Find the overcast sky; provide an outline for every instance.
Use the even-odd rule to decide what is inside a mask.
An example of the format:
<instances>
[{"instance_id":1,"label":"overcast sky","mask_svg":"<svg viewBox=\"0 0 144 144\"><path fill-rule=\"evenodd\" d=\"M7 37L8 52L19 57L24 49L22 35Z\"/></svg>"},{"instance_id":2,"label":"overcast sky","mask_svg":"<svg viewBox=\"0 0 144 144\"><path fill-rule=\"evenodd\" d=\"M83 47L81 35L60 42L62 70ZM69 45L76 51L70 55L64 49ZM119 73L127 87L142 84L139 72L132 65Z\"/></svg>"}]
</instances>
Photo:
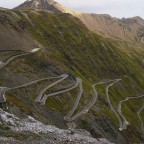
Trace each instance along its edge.
<instances>
[{"instance_id":1,"label":"overcast sky","mask_svg":"<svg viewBox=\"0 0 144 144\"><path fill-rule=\"evenodd\" d=\"M105 14L103 13L109 14L113 16L121 18L123 17L127 17L140 16L143 18L144 18L144 0L57 0L55 1L59 2L64 5L75 10L83 12L98 13L100 13ZM12 8L24 2L26 0L0 0L0 7Z\"/></svg>"}]
</instances>

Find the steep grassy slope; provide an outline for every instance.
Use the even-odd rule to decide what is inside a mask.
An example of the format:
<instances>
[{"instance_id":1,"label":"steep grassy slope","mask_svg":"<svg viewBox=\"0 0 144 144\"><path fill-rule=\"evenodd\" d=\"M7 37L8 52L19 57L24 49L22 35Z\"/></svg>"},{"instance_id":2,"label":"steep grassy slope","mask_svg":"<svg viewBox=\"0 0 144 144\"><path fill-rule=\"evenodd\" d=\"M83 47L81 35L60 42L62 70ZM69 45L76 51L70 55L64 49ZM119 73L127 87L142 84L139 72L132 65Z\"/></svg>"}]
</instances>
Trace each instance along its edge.
<instances>
[{"instance_id":1,"label":"steep grassy slope","mask_svg":"<svg viewBox=\"0 0 144 144\"><path fill-rule=\"evenodd\" d=\"M13 61L7 66L0 71L0 84L3 86L13 86L25 83L38 78L54 76L66 73L70 74L72 76L67 80L51 89L51 91L60 89L61 88L66 88L74 83L74 77L82 77L84 93L81 99L77 112L83 108L91 99L93 95L91 94L92 90L91 85L105 79L112 79L121 78L123 81L114 85L110 90L110 95L112 103L116 108L120 100L124 99L129 96L135 96L144 94L144 78L143 71L144 67L143 60L143 47L130 47L124 42L104 38L88 30L79 20L68 14L56 14L43 11L23 11L26 15L23 14L19 11L13 9L13 17L19 16L19 18L11 21L16 27L21 29L20 33L26 33L45 47L40 52L25 57L19 58ZM106 85L96 87L99 93L98 100L88 113L81 116L76 122L77 126L88 130L96 137L105 137L112 142L119 143L141 143L144 139L143 133L140 130L140 123L137 117L136 113L142 104L142 99L137 101L133 100L126 104L123 108L124 114L131 123L127 130L120 132L117 118L110 109L106 98L105 89ZM26 112L22 115L31 114L46 123L54 124L60 127L66 127L66 122L63 121L63 116L67 114L68 110L72 105L76 97L77 89L73 90L68 93L51 98L48 99L46 106L42 106L34 102L34 100L42 88L52 81L46 81L41 83L24 88L12 91L7 95L10 110L19 115L21 111ZM5 15L8 19L12 14L9 12L1 11L1 15ZM5 27L5 22L1 24ZM5 31L9 33L9 30Z\"/></svg>"},{"instance_id":2,"label":"steep grassy slope","mask_svg":"<svg viewBox=\"0 0 144 144\"><path fill-rule=\"evenodd\" d=\"M2 10L2 14L0 16L0 41L1 41L0 45L0 49L13 49L14 46L16 48L14 49L23 50L28 50L35 46L35 42L34 41L28 34L19 32L23 29L20 29L17 25L21 24L20 23L16 25L16 23L15 23L20 17L14 13L10 11L6 10Z\"/></svg>"}]
</instances>

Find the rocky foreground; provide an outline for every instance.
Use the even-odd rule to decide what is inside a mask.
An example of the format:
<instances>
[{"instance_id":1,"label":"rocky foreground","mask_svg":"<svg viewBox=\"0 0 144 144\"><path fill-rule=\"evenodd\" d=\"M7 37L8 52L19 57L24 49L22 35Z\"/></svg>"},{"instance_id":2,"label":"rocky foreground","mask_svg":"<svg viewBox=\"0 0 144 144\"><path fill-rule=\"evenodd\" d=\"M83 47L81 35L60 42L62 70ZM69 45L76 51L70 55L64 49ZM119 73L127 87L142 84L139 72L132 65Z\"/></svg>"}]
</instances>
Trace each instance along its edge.
<instances>
[{"instance_id":1,"label":"rocky foreground","mask_svg":"<svg viewBox=\"0 0 144 144\"><path fill-rule=\"evenodd\" d=\"M34 119L33 117L29 116L25 119L21 119L12 114L11 114L0 109L0 128L1 126L0 135L0 140L1 144L11 144L15 143L20 144L28 144L26 143L33 144L111 144L105 139L96 139L92 138L90 134L87 131L83 130L78 130L74 129L64 130L57 128L54 126L50 125L46 125Z\"/></svg>"}]
</instances>

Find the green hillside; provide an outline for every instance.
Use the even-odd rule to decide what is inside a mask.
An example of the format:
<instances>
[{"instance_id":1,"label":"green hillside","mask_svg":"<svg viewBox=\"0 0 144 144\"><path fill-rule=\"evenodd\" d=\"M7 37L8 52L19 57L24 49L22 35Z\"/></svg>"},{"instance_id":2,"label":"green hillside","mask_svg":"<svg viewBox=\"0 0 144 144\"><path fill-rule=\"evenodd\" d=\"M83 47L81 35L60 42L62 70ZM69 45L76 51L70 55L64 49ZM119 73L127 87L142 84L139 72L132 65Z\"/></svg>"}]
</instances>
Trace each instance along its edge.
<instances>
[{"instance_id":1,"label":"green hillside","mask_svg":"<svg viewBox=\"0 0 144 144\"><path fill-rule=\"evenodd\" d=\"M9 27L19 33L24 33L39 42L44 48L34 54L17 58L5 67L0 70L0 85L12 87L18 85L40 78L56 76L66 73L70 75L69 79L51 88L47 93L70 87L75 82L75 78L78 77L82 78L84 92L81 99L75 114L84 108L93 97L92 90L92 85L101 81L109 79L111 80L118 79L122 79L122 81L114 85L110 88L109 93L111 102L116 110L120 101L130 96L139 96L144 94L144 76L143 72L144 68L144 46L140 45L136 47L134 42L129 43L121 40L116 40L104 38L88 30L82 22L76 18L68 14L51 13L44 11L39 11L27 10L23 11L27 16L27 17L17 10L7 11L0 10L0 16L5 16L4 20L0 22L0 26ZM94 137L104 137L117 144L128 143L139 143L144 141L144 134L140 128L140 122L136 114L137 112L144 102L144 98L127 101L122 108L123 113L127 119L132 124L125 130L119 132L119 127L118 120L114 113L110 109L105 92L105 88L110 83L96 86L98 93L98 99L95 104L91 108L88 113L84 114L74 121L78 128L83 128L91 132ZM46 123L55 125L62 128L66 128L67 126L63 118L72 106L76 98L79 89L77 88L67 93L48 98L45 107L35 102L36 98L42 88L53 81L49 80L50 81L43 81L27 87L10 91L6 94L9 110L18 115L23 111L23 117L28 114L35 116L40 120ZM0 57L7 59L12 54L3 55L0 52ZM141 114L144 121L144 113ZM4 32L8 34L8 30Z\"/></svg>"}]
</instances>

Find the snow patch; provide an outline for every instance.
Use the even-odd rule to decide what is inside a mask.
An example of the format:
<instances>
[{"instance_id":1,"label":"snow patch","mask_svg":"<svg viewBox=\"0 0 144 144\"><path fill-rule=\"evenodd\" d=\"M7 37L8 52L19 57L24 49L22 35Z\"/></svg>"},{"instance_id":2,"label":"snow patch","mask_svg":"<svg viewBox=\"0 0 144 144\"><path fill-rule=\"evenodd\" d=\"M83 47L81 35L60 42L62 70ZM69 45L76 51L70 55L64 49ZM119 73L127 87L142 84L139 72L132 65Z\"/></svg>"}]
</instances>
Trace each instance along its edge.
<instances>
[{"instance_id":1,"label":"snow patch","mask_svg":"<svg viewBox=\"0 0 144 144\"><path fill-rule=\"evenodd\" d=\"M36 52L40 50L40 48L36 48L30 51L32 53Z\"/></svg>"}]
</instances>

